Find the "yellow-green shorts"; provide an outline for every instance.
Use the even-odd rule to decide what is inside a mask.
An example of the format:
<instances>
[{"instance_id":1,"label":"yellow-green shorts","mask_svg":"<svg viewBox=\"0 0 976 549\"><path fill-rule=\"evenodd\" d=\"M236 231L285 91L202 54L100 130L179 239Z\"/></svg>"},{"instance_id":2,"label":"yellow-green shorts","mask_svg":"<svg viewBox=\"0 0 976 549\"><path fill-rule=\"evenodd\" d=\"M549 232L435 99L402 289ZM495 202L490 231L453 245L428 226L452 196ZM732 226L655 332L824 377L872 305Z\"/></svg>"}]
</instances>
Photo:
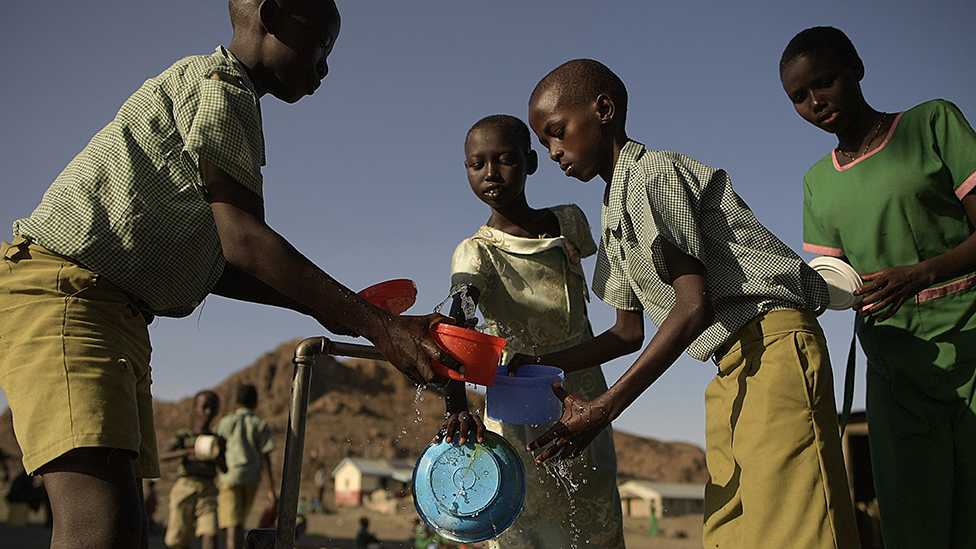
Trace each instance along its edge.
<instances>
[{"instance_id":1,"label":"yellow-green shorts","mask_svg":"<svg viewBox=\"0 0 976 549\"><path fill-rule=\"evenodd\" d=\"M169 494L169 515L164 544L172 548L189 548L196 537L217 535L217 495L218 491L213 479L197 477L178 477Z\"/></svg>"},{"instance_id":2,"label":"yellow-green shorts","mask_svg":"<svg viewBox=\"0 0 976 549\"><path fill-rule=\"evenodd\" d=\"M160 476L152 408L150 360L151 348L146 321L130 297L103 277L37 245L16 237L11 245L4 241L0 247L0 385L5 393L13 416L15 434L22 450L24 468L30 473L72 449L86 447L114 448L133 452L136 477L143 478Z\"/></svg>"},{"instance_id":3,"label":"yellow-green shorts","mask_svg":"<svg viewBox=\"0 0 976 549\"><path fill-rule=\"evenodd\" d=\"M759 316L732 335L719 365L720 372L706 389L706 459L710 477L705 493L705 520L702 543L706 547L782 548L786 547L854 549L860 546L841 445L830 365L824 336L813 312L779 309Z\"/></svg>"},{"instance_id":4,"label":"yellow-green shorts","mask_svg":"<svg viewBox=\"0 0 976 549\"><path fill-rule=\"evenodd\" d=\"M245 519L252 505L258 490L258 485L219 483L218 504L218 522L221 529L225 529L244 524Z\"/></svg>"}]
</instances>

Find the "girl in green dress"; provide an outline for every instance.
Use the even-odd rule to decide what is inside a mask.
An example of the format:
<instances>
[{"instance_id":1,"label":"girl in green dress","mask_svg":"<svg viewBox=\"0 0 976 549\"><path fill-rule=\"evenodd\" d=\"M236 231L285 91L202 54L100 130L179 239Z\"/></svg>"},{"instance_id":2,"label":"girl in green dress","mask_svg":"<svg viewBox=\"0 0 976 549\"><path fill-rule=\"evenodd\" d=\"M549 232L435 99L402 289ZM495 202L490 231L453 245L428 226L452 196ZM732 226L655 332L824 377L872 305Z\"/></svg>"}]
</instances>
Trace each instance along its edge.
<instances>
[{"instance_id":1,"label":"girl in green dress","mask_svg":"<svg viewBox=\"0 0 976 549\"><path fill-rule=\"evenodd\" d=\"M799 33L786 48L780 64L781 81L799 116L838 138L836 147L810 169L804 178L804 250L847 259L865 282L853 293L858 296L856 330L868 362L866 404L870 427L869 442L885 547L976 547L976 405L973 398L976 387L976 241L973 230L976 220L976 133L956 106L944 100L929 101L903 112L881 112L867 103L860 87L866 70L852 43L843 32L831 27L815 27Z\"/></svg>"}]
</instances>

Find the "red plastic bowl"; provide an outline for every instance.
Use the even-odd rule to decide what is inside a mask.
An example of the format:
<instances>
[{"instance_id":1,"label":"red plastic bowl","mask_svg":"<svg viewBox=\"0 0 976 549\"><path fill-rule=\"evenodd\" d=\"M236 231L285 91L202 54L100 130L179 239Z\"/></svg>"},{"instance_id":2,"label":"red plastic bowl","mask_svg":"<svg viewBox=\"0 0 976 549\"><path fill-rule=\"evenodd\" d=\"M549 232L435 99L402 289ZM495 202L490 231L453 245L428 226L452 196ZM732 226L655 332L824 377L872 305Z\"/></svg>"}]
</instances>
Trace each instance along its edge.
<instances>
[{"instance_id":1,"label":"red plastic bowl","mask_svg":"<svg viewBox=\"0 0 976 549\"><path fill-rule=\"evenodd\" d=\"M396 279L379 283L362 290L358 294L367 301L393 314L399 315L411 307L416 302L417 290L416 284L412 280L406 279Z\"/></svg>"},{"instance_id":2,"label":"red plastic bowl","mask_svg":"<svg viewBox=\"0 0 976 549\"><path fill-rule=\"evenodd\" d=\"M435 361L432 362L436 371L443 375L452 379L483 385L489 387L493 385L503 350L507 342L502 338L449 324L439 323L431 331L432 337L437 344L466 366L466 371L463 375Z\"/></svg>"}]
</instances>

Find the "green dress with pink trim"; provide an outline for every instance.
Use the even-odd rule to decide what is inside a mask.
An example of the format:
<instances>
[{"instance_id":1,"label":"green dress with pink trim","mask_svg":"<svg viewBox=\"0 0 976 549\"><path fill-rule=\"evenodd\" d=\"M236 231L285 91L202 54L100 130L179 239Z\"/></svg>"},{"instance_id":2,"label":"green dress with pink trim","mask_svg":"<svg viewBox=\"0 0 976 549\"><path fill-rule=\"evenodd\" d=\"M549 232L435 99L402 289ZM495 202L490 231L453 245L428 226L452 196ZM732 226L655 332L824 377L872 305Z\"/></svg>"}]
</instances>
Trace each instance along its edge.
<instances>
[{"instance_id":1,"label":"green dress with pink trim","mask_svg":"<svg viewBox=\"0 0 976 549\"><path fill-rule=\"evenodd\" d=\"M891 267L915 264L955 248L974 232L960 200L976 185L976 134L956 107L944 100L932 100L898 115L881 147L847 165L839 166L835 152L821 159L804 177L804 251L847 259L858 273L868 273ZM872 367L883 368L895 384L904 381L918 384L935 399L952 399L958 394L971 395L976 354L976 341L971 330L976 329L976 273L971 273L921 292L913 302L905 303L894 316L880 324L857 321L857 335ZM922 356L939 371L914 367Z\"/></svg>"},{"instance_id":2,"label":"green dress with pink trim","mask_svg":"<svg viewBox=\"0 0 976 549\"><path fill-rule=\"evenodd\" d=\"M976 431L976 273L969 273L922 291L883 323L858 316L854 326L868 362L866 399L873 475L886 547L976 547ZM933 100L897 115L881 147L841 167L834 152L815 164L804 178L804 248L807 252L846 258L859 274L869 273L886 268L916 264L956 248L974 232L961 200L976 186L976 134L955 105L943 100Z\"/></svg>"}]
</instances>

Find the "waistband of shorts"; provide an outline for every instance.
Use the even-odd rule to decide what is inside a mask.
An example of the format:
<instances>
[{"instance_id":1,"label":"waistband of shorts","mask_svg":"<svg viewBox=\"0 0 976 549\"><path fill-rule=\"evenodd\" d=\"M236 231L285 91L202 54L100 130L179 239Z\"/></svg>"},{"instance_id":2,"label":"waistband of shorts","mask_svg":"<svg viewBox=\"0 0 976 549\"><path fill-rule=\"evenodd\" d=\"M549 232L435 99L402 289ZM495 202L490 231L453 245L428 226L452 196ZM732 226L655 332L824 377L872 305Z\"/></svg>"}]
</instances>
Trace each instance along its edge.
<instances>
[{"instance_id":1,"label":"waistband of shorts","mask_svg":"<svg viewBox=\"0 0 976 549\"><path fill-rule=\"evenodd\" d=\"M31 252L56 257L89 270L91 270L72 258L54 252L27 238L20 236L14 236L9 247L3 254L3 258L14 261L18 261L31 258ZM104 284L112 290L126 295L145 320L147 325L152 323L155 317L142 302L101 275L94 273L99 279L99 284Z\"/></svg>"},{"instance_id":2,"label":"waistband of shorts","mask_svg":"<svg viewBox=\"0 0 976 549\"><path fill-rule=\"evenodd\" d=\"M755 341L761 341L764 337L791 332L810 332L822 335L823 333L815 312L807 310L791 309L780 309L759 314L731 335L722 345L718 347L713 355L713 361L717 366L725 356Z\"/></svg>"}]
</instances>

